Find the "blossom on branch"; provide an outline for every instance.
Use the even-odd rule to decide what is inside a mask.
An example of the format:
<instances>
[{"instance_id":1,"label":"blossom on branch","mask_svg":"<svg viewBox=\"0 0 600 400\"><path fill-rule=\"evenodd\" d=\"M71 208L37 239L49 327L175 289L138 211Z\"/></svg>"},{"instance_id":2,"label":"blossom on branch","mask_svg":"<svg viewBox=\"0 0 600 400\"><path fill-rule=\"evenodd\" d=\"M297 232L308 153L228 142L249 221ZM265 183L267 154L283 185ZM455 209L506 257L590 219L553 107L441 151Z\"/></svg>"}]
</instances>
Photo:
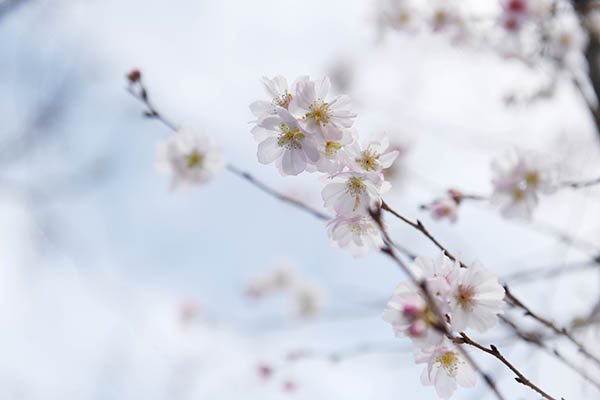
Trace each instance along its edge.
<instances>
[{"instance_id":1,"label":"blossom on branch","mask_svg":"<svg viewBox=\"0 0 600 400\"><path fill-rule=\"evenodd\" d=\"M179 130L166 141L157 145L157 152L156 163L158 170L172 173L172 187L195 185L203 184L209 181L225 167L225 160L220 149L211 137L201 133L196 132L192 130L184 128Z\"/></svg>"},{"instance_id":2,"label":"blossom on branch","mask_svg":"<svg viewBox=\"0 0 600 400\"><path fill-rule=\"evenodd\" d=\"M475 372L467 360L465 360L455 345L445 338L438 345L428 348L416 348L414 352L415 362L419 364L422 363L427 363L427 367L423 372L421 376L421 382L425 385L433 385L439 397L443 399L449 399L458 386L469 388L474 387L476 382L476 376Z\"/></svg>"}]
</instances>

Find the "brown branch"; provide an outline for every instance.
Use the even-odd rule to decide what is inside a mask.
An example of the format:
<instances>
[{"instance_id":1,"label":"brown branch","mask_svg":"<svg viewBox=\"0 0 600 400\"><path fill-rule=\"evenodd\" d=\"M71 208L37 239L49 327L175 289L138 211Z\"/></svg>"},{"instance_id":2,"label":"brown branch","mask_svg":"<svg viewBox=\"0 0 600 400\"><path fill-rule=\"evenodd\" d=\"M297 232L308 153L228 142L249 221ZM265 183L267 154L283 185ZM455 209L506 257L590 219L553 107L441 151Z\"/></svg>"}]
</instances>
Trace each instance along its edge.
<instances>
[{"instance_id":1,"label":"brown branch","mask_svg":"<svg viewBox=\"0 0 600 400\"><path fill-rule=\"evenodd\" d=\"M508 326L509 326L516 335L527 343L541 349L551 356L556 358L569 368L598 389L600 389L600 383L589 375L581 368L576 365L570 360L565 357L557 348L551 348L548 344L544 342L541 334L537 332L528 332L523 330L519 327L511 320L503 316L499 316L500 320Z\"/></svg>"},{"instance_id":2,"label":"brown branch","mask_svg":"<svg viewBox=\"0 0 600 400\"><path fill-rule=\"evenodd\" d=\"M488 348L477 342L472 339L463 332L461 332L459 337L454 337L454 343L469 345L493 356L506 366L516 375L515 380L519 383L530 388L539 394L544 398L548 400L556 400L556 398L550 395L536 385L514 366L498 349L495 345L492 345Z\"/></svg>"},{"instance_id":3,"label":"brown branch","mask_svg":"<svg viewBox=\"0 0 600 400\"><path fill-rule=\"evenodd\" d=\"M436 321L434 328L441 332L447 337L452 338L452 334L445 322L446 320L439 308L434 298L429 291L426 280L417 279L417 277L395 252L393 246L390 245L391 239L383 222L381 213L382 207L370 211L371 216L378 226L387 245L380 250L392 259L409 278L420 290L424 297L426 302L433 313L436 317ZM504 397L499 391L495 382L491 376L484 371L466 351L463 347L459 346L457 348L472 367L482 378L498 399L502 400ZM416 224L418 227L423 225ZM550 397L549 400L555 400Z\"/></svg>"},{"instance_id":4,"label":"brown branch","mask_svg":"<svg viewBox=\"0 0 600 400\"><path fill-rule=\"evenodd\" d=\"M592 361L598 366L600 367L600 359L589 352L581 342L572 335L566 327L560 327L548 319L534 312L513 295L506 284L504 287L507 300L515 306L522 309L525 313L525 315L534 319L551 330L556 334L564 337L574 345L576 346L579 352Z\"/></svg>"}]
</instances>

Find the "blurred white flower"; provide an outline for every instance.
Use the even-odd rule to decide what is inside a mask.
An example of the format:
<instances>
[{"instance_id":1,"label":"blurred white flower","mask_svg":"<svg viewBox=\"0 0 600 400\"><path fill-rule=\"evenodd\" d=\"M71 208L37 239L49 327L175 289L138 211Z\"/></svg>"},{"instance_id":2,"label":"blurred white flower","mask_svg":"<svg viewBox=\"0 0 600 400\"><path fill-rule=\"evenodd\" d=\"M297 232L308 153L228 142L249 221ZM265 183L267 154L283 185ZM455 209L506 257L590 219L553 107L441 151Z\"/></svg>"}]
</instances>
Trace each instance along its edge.
<instances>
[{"instance_id":1,"label":"blurred white flower","mask_svg":"<svg viewBox=\"0 0 600 400\"><path fill-rule=\"evenodd\" d=\"M290 102L295 95L298 84L298 82L309 80L307 76L298 77L289 88L286 78L280 75L278 75L271 79L263 77L262 82L267 93L271 97L270 101L259 100L250 104L250 109L254 116L259 120L261 119L277 113L277 108L280 107L287 109Z\"/></svg>"},{"instance_id":2,"label":"blurred white flower","mask_svg":"<svg viewBox=\"0 0 600 400\"><path fill-rule=\"evenodd\" d=\"M436 346L428 348L415 348L414 354L416 364L427 363L427 367L423 372L421 376L421 382L425 385L433 385L439 397L443 399L449 399L458 386L466 388L474 387L476 383L476 373L468 362L451 342L445 337L442 342Z\"/></svg>"},{"instance_id":3,"label":"blurred white flower","mask_svg":"<svg viewBox=\"0 0 600 400\"><path fill-rule=\"evenodd\" d=\"M378 8L377 13L378 22L382 28L385 27L400 31L414 31L418 26L418 11L413 1L407 0L380 0L377 5Z\"/></svg>"},{"instance_id":4,"label":"blurred white flower","mask_svg":"<svg viewBox=\"0 0 600 400\"><path fill-rule=\"evenodd\" d=\"M318 82L308 80L300 82L298 85L297 95L292 98L288 108L290 112L302 122L303 126L308 132L320 135L323 140L327 141L331 140L336 141L342 138L342 130L345 128L350 128L353 124L356 114L351 111L351 98L346 95L337 96L331 100L326 100L331 85L328 77L324 77Z\"/></svg>"},{"instance_id":5,"label":"blurred white flower","mask_svg":"<svg viewBox=\"0 0 600 400\"><path fill-rule=\"evenodd\" d=\"M296 318L305 319L313 318L320 314L324 306L324 294L320 287L313 283L308 281L300 281L291 287L291 296L293 313Z\"/></svg>"},{"instance_id":6,"label":"blurred white flower","mask_svg":"<svg viewBox=\"0 0 600 400\"><path fill-rule=\"evenodd\" d=\"M259 298L277 291L287 289L293 285L296 280L294 269L288 262L281 262L267 272L267 274L251 281L246 288L246 294L250 297L255 298Z\"/></svg>"},{"instance_id":7,"label":"blurred white flower","mask_svg":"<svg viewBox=\"0 0 600 400\"><path fill-rule=\"evenodd\" d=\"M379 205L381 201L379 188L382 184L376 180L381 178L366 174L350 172L344 172L336 175L331 178L331 182L324 187L322 191L322 196L325 207L334 211L339 215L349 215L357 213L367 214L369 208Z\"/></svg>"},{"instance_id":8,"label":"blurred white flower","mask_svg":"<svg viewBox=\"0 0 600 400\"><path fill-rule=\"evenodd\" d=\"M571 66L576 67L578 62L583 62L583 51L587 43L588 38L581 25L577 17L573 15L561 15L563 16L553 18L550 23L549 34L550 53L557 59Z\"/></svg>"},{"instance_id":9,"label":"blurred white flower","mask_svg":"<svg viewBox=\"0 0 600 400\"><path fill-rule=\"evenodd\" d=\"M503 301L505 294L503 287L498 282L498 278L477 261L467 268L455 268L450 279L452 290L450 297L451 315L451 326L458 331L462 331L467 328L472 328L481 333L497 325L498 315L503 313Z\"/></svg>"},{"instance_id":10,"label":"blurred white flower","mask_svg":"<svg viewBox=\"0 0 600 400\"><path fill-rule=\"evenodd\" d=\"M339 215L328 223L328 234L331 241L334 246L348 250L354 257L365 256L371 249L376 250L381 248L384 243L379 229L377 225L369 215L357 215L351 216Z\"/></svg>"},{"instance_id":11,"label":"blurred white flower","mask_svg":"<svg viewBox=\"0 0 600 400\"><path fill-rule=\"evenodd\" d=\"M223 169L226 163L221 151L212 138L204 134L196 132L192 130L184 128L176 132L165 143L160 143L157 147L157 152L156 165L159 170L172 173L172 187L201 184L208 182L218 173Z\"/></svg>"},{"instance_id":12,"label":"blurred white flower","mask_svg":"<svg viewBox=\"0 0 600 400\"><path fill-rule=\"evenodd\" d=\"M533 155L518 151L514 151L509 153L504 157L492 161L493 181L494 190L490 201L500 208L503 216L510 218L514 217L529 218L538 202L538 193L551 193L554 189L554 171Z\"/></svg>"},{"instance_id":13,"label":"blurred white flower","mask_svg":"<svg viewBox=\"0 0 600 400\"><path fill-rule=\"evenodd\" d=\"M431 217L435 220L447 219L453 223L457 221L458 215L458 204L454 199L450 198L443 198L434 201L434 202L426 206L430 213Z\"/></svg>"},{"instance_id":14,"label":"blurred white flower","mask_svg":"<svg viewBox=\"0 0 600 400\"><path fill-rule=\"evenodd\" d=\"M278 107L276 115L269 116L262 119L252 131L255 136L260 142L258 146L257 155L259 162L266 164L275 162L278 169L282 175L297 175L306 170L308 164L317 162L319 158L319 154L315 140L305 131L300 126L295 118L284 108Z\"/></svg>"}]
</instances>

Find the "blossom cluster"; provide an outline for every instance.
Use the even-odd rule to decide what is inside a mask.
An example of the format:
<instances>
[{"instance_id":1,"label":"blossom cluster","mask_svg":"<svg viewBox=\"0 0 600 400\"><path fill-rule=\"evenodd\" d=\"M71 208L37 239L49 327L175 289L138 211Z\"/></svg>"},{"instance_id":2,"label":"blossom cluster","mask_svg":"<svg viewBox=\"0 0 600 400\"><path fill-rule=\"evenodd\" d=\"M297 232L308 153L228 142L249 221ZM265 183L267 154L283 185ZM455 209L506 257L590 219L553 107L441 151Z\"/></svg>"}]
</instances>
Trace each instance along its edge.
<instances>
[{"instance_id":1,"label":"blossom cluster","mask_svg":"<svg viewBox=\"0 0 600 400\"><path fill-rule=\"evenodd\" d=\"M376 9L378 26L382 31L391 30L412 33L423 30L446 34L454 41L478 43L483 40L489 48L494 48L503 55L533 62L538 55L553 63L569 66L580 60L582 51L586 44L587 38L576 13L567 3L560 12L556 12L554 2L550 0L500 0L496 13L474 13L457 0L430 1L414 0L378 0ZM586 28L592 31L599 21L593 20L585 23L593 26Z\"/></svg>"},{"instance_id":2,"label":"blossom cluster","mask_svg":"<svg viewBox=\"0 0 600 400\"><path fill-rule=\"evenodd\" d=\"M447 400L459 386L470 387L475 386L475 371L455 345L447 336L448 332L462 332L470 328L482 333L494 327L502 310L504 292L495 275L490 272L480 263L476 262L465 268L458 262L453 262L443 254L437 259L417 258L412 268L419 280L424 282L435 305L430 304L423 295L421 288L410 282L402 282L389 300L382 318L392 325L395 335L399 337L407 337L413 342L415 362L428 364L421 376L422 384L433 385L439 397Z\"/></svg>"},{"instance_id":3,"label":"blossom cluster","mask_svg":"<svg viewBox=\"0 0 600 400\"><path fill-rule=\"evenodd\" d=\"M330 80L326 77L319 80L312 80L307 76L300 76L290 86L284 76L277 76L271 79L265 77L262 81L268 95L267 99L253 102L249 107L255 118L252 134L258 143L257 158L263 164L274 164L282 175L297 175L304 172L316 172L324 174L327 183L321 192L325 207L334 213L334 217L328 224L328 233L333 245L349 250L355 256L364 255L372 248L380 248L383 244L380 232L368 213L370 208L381 204L381 194L386 192L392 186L384 178L383 170L389 168L400 153L392 149L386 136L382 134L369 141L359 142L358 134L353 127L356 114L351 110L352 102L348 95L330 96Z\"/></svg>"}]
</instances>

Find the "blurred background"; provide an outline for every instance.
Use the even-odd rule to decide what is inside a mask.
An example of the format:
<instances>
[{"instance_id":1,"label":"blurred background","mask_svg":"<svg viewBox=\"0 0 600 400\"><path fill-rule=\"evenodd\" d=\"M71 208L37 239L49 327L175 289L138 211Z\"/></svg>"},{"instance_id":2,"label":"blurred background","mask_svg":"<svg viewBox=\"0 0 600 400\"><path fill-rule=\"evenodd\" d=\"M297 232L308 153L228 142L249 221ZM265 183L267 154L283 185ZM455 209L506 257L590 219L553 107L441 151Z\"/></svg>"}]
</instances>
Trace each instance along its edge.
<instances>
[{"instance_id":1,"label":"blurred background","mask_svg":"<svg viewBox=\"0 0 600 400\"><path fill-rule=\"evenodd\" d=\"M452 251L468 262L478 259L502 278L519 271L587 262L600 248L599 189L568 190L543 198L532 223L507 221L485 204L465 204L456 224L432 221L420 207L454 186L476 194L490 192L490 160L514 146L532 149L562 166L564 176L583 179L600 175L600 141L585 104L568 79L557 79L552 97L540 101L512 102L543 87L551 75L546 69L503 58L481 46L456 46L448 36L422 33L381 32L375 2L360 0L203 1L199 0L2 0L0 6L0 399L17 399L297 399L435 398L434 390L419 383L422 366L415 366L408 341L394 338L390 326L380 319L388 296L404 277L386 258L376 254L358 260L329 245L323 223L262 193L225 171L211 184L185 192L169 191L169 178L154 171L155 145L171 133L158 122L142 117L143 107L126 93L126 72L139 67L156 107L177 123L203 130L217 139L228 160L283 191L319 208L321 185L315 175L281 178L275 168L257 163L248 103L264 97L261 76L331 75L336 93L350 93L359 116L355 124L363 136L385 131L403 151L391 177L394 188L387 201L408 216L421 218ZM589 314L599 296L598 269L588 268L561 278L514 284L514 292L564 325ZM568 399L600 398L597 392L560 363L511 337L509 331L499 328L481 341L497 343L531 378ZM498 363L475 354L512 399L535 399ZM389 220L390 229L397 242L424 256L438 256L431 244L398 222ZM275 290L271 296L257 296L252 289L274 275L302 283L293 290ZM458 390L453 399L492 399L482 382L474 390ZM600 339L594 325L584 332L598 352ZM562 240L555 232L564 232L577 240Z\"/></svg>"}]
</instances>

